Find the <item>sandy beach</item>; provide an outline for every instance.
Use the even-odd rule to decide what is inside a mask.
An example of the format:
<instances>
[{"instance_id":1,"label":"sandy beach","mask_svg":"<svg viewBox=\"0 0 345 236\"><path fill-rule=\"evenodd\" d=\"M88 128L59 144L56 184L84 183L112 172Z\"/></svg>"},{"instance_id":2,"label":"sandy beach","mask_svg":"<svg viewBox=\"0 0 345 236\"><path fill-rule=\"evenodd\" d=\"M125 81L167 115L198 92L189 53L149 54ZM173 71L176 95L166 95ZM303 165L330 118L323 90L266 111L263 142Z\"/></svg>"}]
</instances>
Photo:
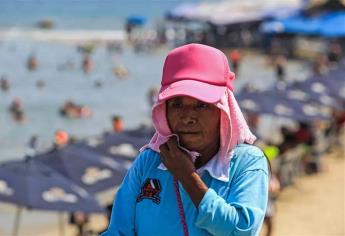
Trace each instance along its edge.
<instances>
[{"instance_id":1,"label":"sandy beach","mask_svg":"<svg viewBox=\"0 0 345 236\"><path fill-rule=\"evenodd\" d=\"M323 157L324 165L324 171L318 174L307 176L303 176L297 179L295 184L284 189L280 194L277 203L277 213L275 219L275 228L273 234L275 236L341 236L345 235L345 216L345 198L344 194L345 182L345 175L344 154L337 152Z\"/></svg>"}]
</instances>

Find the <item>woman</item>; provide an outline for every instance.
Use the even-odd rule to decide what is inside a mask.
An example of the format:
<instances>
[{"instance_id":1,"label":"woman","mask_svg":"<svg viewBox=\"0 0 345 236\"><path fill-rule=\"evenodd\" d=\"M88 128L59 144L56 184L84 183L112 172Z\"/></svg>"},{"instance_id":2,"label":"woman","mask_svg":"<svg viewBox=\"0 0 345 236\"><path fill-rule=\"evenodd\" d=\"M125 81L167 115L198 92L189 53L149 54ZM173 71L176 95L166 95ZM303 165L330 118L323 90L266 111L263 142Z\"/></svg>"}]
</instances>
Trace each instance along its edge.
<instances>
[{"instance_id":1,"label":"woman","mask_svg":"<svg viewBox=\"0 0 345 236\"><path fill-rule=\"evenodd\" d=\"M254 143L255 137L249 130L232 92L234 75L229 69L227 59L221 51L208 46L197 44L190 44L175 49L170 52L165 61L160 92L152 111L152 117L156 132L149 144L144 147L129 171L116 195L110 223L108 229L102 236L119 235L206 235L258 235L265 213L268 195L268 171L266 159L259 149L246 143Z\"/></svg>"}]
</instances>

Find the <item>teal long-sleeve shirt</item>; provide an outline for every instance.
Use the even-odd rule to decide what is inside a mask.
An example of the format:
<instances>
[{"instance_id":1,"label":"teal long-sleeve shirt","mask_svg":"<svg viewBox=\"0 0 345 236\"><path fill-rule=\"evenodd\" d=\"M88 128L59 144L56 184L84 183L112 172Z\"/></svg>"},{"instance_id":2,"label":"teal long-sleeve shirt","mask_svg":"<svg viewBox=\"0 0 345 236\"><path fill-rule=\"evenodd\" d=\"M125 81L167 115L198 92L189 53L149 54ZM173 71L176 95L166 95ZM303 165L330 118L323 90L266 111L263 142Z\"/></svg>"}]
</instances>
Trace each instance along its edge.
<instances>
[{"instance_id":1,"label":"teal long-sleeve shirt","mask_svg":"<svg viewBox=\"0 0 345 236\"><path fill-rule=\"evenodd\" d=\"M206 170L201 177L204 182L209 188L200 203L197 209L180 183L179 187L188 230L190 236L207 236L214 235L221 236L226 235L237 236L258 235L265 215L268 196L268 167L266 159L261 150L254 146L240 143L234 150L230 163L228 183L213 178ZM115 197L111 219L107 231L100 236L135 236L151 236L155 235L168 236L183 235L183 227L181 223L173 180L173 176L166 170L159 169L160 159L159 153L148 148L139 155L128 172Z\"/></svg>"}]
</instances>

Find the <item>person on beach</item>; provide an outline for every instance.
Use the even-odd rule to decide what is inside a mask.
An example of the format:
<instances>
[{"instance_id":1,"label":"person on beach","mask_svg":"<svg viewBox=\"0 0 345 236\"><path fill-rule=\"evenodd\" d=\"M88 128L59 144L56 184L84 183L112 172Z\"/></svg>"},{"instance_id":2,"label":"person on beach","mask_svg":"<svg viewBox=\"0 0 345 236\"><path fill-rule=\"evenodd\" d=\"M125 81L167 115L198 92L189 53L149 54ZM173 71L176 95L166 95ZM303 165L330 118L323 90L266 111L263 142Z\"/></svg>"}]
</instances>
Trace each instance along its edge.
<instances>
[{"instance_id":1,"label":"person on beach","mask_svg":"<svg viewBox=\"0 0 345 236\"><path fill-rule=\"evenodd\" d=\"M69 135L66 131L62 130L56 130L54 134L54 139L53 148L56 149L60 149L66 146L70 141L70 139Z\"/></svg>"},{"instance_id":2,"label":"person on beach","mask_svg":"<svg viewBox=\"0 0 345 236\"><path fill-rule=\"evenodd\" d=\"M8 109L12 116L13 120L19 123L21 123L25 121L26 119L24 109L24 107L21 99L17 97L15 97L12 101Z\"/></svg>"},{"instance_id":3,"label":"person on beach","mask_svg":"<svg viewBox=\"0 0 345 236\"><path fill-rule=\"evenodd\" d=\"M280 55L276 57L275 62L275 69L276 77L278 81L285 81L286 73L286 60L285 56L281 55Z\"/></svg>"},{"instance_id":4,"label":"person on beach","mask_svg":"<svg viewBox=\"0 0 345 236\"><path fill-rule=\"evenodd\" d=\"M112 129L114 133L119 133L123 132L124 128L123 120L121 116L115 115L112 118L111 123L112 121Z\"/></svg>"},{"instance_id":5,"label":"person on beach","mask_svg":"<svg viewBox=\"0 0 345 236\"><path fill-rule=\"evenodd\" d=\"M269 176L268 163L262 151L251 144L255 141L255 136L251 133L235 98L233 92L234 73L230 71L226 56L219 50L202 44L188 44L172 50L168 55L164 64L161 86L157 100L152 109L152 118L156 132L149 143L144 146L128 172L116 194L110 222L107 230L101 236L129 235L199 235L259 235L265 214L268 198L268 182Z\"/></svg>"},{"instance_id":6,"label":"person on beach","mask_svg":"<svg viewBox=\"0 0 345 236\"><path fill-rule=\"evenodd\" d=\"M234 50L232 50L229 55L230 60L232 67L233 72L238 76L239 69L241 57L240 51L236 49Z\"/></svg>"},{"instance_id":7,"label":"person on beach","mask_svg":"<svg viewBox=\"0 0 345 236\"><path fill-rule=\"evenodd\" d=\"M342 56L342 49L339 43L335 42L334 42L329 46L329 50L327 56L328 61L330 65L330 66L334 66L338 64L341 60Z\"/></svg>"},{"instance_id":8,"label":"person on beach","mask_svg":"<svg viewBox=\"0 0 345 236\"><path fill-rule=\"evenodd\" d=\"M29 71L33 71L37 69L38 65L38 62L34 54L32 54L28 57L27 62L27 68Z\"/></svg>"},{"instance_id":9,"label":"person on beach","mask_svg":"<svg viewBox=\"0 0 345 236\"><path fill-rule=\"evenodd\" d=\"M151 87L148 92L147 96L150 107L151 105L152 107L157 99L158 93L159 92L157 88L155 87Z\"/></svg>"},{"instance_id":10,"label":"person on beach","mask_svg":"<svg viewBox=\"0 0 345 236\"><path fill-rule=\"evenodd\" d=\"M77 232L76 236L83 236L87 235L86 228L86 226L89 221L89 217L86 213L82 212L74 212L69 215L69 222L70 224L75 226L77 230Z\"/></svg>"},{"instance_id":11,"label":"person on beach","mask_svg":"<svg viewBox=\"0 0 345 236\"><path fill-rule=\"evenodd\" d=\"M10 85L9 81L5 75L3 75L2 77L1 75L0 82L0 86L1 90L5 92L9 90L10 89Z\"/></svg>"},{"instance_id":12,"label":"person on beach","mask_svg":"<svg viewBox=\"0 0 345 236\"><path fill-rule=\"evenodd\" d=\"M82 64L82 68L84 72L85 74L86 72L86 74L91 72L94 66L94 65L91 58L89 54L86 54L83 59Z\"/></svg>"}]
</instances>

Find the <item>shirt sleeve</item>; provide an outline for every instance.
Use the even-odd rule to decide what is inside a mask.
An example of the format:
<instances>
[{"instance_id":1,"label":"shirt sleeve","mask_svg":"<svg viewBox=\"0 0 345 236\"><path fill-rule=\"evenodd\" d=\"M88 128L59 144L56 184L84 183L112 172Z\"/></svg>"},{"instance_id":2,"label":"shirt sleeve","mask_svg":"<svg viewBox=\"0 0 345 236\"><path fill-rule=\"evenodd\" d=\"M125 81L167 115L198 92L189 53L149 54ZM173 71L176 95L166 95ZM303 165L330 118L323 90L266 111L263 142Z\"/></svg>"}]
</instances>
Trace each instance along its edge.
<instances>
[{"instance_id":1,"label":"shirt sleeve","mask_svg":"<svg viewBox=\"0 0 345 236\"><path fill-rule=\"evenodd\" d=\"M119 189L116 194L114 201L111 217L107 231L101 234L101 236L124 236L122 235L131 236L135 236L135 211L136 199L140 191L140 187L141 179L142 174L140 172L142 163L140 156L139 156L128 171Z\"/></svg>"},{"instance_id":2,"label":"shirt sleeve","mask_svg":"<svg viewBox=\"0 0 345 236\"><path fill-rule=\"evenodd\" d=\"M198 209L198 213L196 221L197 226L206 230L213 235L221 236L225 235L238 236L247 236L258 235L263 221L267 205L268 193L268 175L266 158L263 155L260 159L256 157L256 163L252 163L241 171L238 175L234 177L233 182L230 187L230 192L226 200L218 195L213 189L209 188L199 205ZM245 158L251 158L250 156Z\"/></svg>"}]
</instances>

